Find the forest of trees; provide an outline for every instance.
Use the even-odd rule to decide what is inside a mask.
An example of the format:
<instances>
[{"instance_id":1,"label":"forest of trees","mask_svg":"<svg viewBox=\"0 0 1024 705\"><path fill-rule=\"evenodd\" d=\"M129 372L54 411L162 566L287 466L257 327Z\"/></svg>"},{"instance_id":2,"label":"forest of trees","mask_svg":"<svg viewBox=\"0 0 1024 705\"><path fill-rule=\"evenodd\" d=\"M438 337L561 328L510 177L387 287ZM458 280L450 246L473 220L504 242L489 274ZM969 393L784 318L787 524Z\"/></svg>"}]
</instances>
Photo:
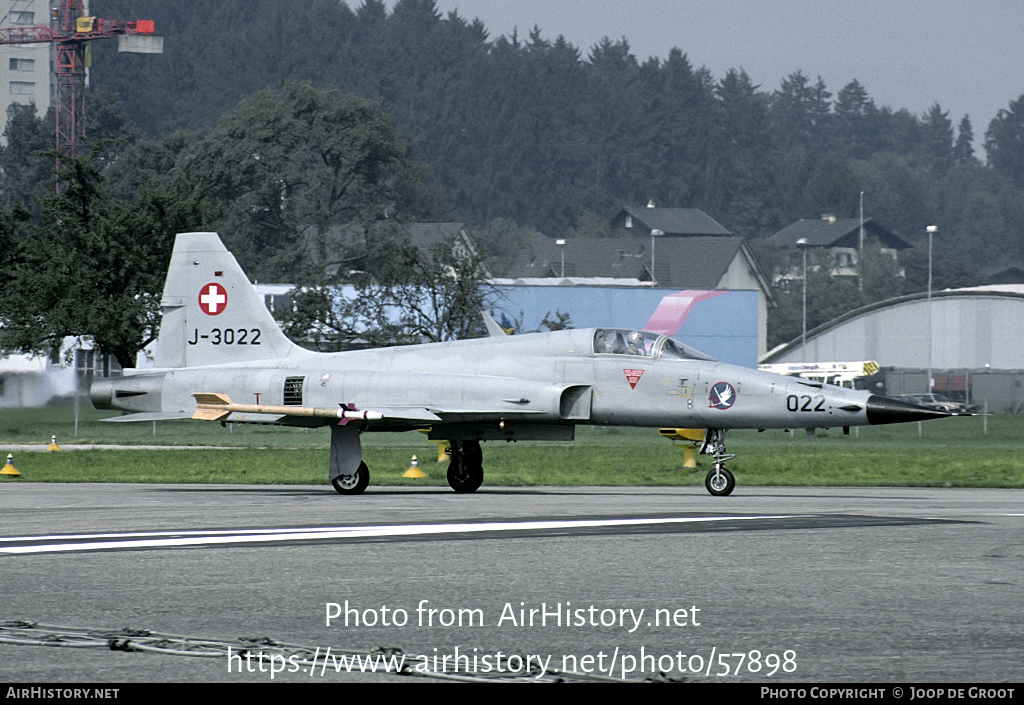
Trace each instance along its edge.
<instances>
[{"instance_id":1,"label":"forest of trees","mask_svg":"<svg viewBox=\"0 0 1024 705\"><path fill-rule=\"evenodd\" d=\"M584 50L534 29L521 36L491 37L481 22L438 11L433 0L398 0L390 11L381 0L365 0L355 8L336 0L193 0L186 6L152 0L92 0L91 11L98 16L153 18L166 47L163 55L118 54L111 42L95 42L88 108L90 137L108 140L98 161L112 191L127 199L140 189L189 182L220 209L220 219L203 225L218 228L258 277L294 278L296 231L392 218L465 221L497 264L508 262L533 230L555 237L599 235L622 205L655 202L658 206L700 208L734 232L757 242L799 218L856 217L862 191L866 214L918 247L906 254L906 293L924 287L921 246L927 225L938 225L935 287L977 283L980 267L1024 264L1024 97L1007 96L1008 105L984 127L984 161L974 150L974 128L969 116L952 116L937 103L922 115L876 104L857 80L831 90L812 68L782 78L779 87L755 86L741 69L714 77L681 47L664 57L638 61L625 40L600 39ZM51 159L34 156L51 145L45 117L19 113L10 116L7 147L0 151L0 205L30 204L42 190L52 189ZM373 166L330 161L327 155L358 147L373 152ZM253 117L270 111L283 127L253 128ZM341 131L362 118L355 147ZM362 179L357 189L331 190L354 175ZM314 112L335 111L324 121Z\"/></svg>"}]
</instances>

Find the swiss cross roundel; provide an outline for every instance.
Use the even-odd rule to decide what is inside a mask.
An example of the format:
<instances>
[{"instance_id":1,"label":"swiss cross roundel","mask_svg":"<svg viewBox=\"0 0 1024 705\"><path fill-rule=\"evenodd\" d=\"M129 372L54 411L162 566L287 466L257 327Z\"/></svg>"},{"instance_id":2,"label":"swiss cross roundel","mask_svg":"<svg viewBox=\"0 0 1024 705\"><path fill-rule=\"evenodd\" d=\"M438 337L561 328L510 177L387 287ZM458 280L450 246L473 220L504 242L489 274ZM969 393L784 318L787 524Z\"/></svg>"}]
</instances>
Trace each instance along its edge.
<instances>
[{"instance_id":1,"label":"swiss cross roundel","mask_svg":"<svg viewBox=\"0 0 1024 705\"><path fill-rule=\"evenodd\" d=\"M203 287L200 292L198 299L200 307L205 314L213 316L218 315L226 309L228 299L226 290L220 283L212 282Z\"/></svg>"}]
</instances>

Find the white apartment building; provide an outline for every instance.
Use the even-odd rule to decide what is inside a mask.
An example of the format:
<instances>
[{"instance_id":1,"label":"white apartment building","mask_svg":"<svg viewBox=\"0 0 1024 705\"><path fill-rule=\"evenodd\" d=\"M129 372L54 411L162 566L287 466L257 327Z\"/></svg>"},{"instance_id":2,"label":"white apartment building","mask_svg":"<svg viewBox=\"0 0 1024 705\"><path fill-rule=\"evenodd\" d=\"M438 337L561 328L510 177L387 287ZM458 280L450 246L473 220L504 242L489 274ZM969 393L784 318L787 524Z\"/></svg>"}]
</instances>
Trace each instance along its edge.
<instances>
[{"instance_id":1,"label":"white apartment building","mask_svg":"<svg viewBox=\"0 0 1024 705\"><path fill-rule=\"evenodd\" d=\"M0 44L0 110L0 134L6 125L8 107L14 104L35 104L38 116L44 116L52 103L53 70L51 57L53 49L51 43L33 43L29 44ZM0 29L22 26L49 25L51 21L51 10L52 0L0 0Z\"/></svg>"}]
</instances>

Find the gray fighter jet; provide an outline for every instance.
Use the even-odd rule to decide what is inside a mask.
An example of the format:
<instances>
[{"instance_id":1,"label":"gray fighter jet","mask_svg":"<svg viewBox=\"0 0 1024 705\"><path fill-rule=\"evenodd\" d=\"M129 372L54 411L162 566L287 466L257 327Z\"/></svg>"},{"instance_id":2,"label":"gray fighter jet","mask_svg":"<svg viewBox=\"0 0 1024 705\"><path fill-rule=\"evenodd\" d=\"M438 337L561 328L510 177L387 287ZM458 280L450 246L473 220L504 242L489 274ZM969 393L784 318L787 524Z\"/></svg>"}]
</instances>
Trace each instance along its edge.
<instances>
[{"instance_id":1,"label":"gray fighter jet","mask_svg":"<svg viewBox=\"0 0 1024 705\"><path fill-rule=\"evenodd\" d=\"M474 492L483 482L482 441L573 440L575 425L707 428L703 451L714 459L705 484L711 495L730 495L735 485L724 440L728 429L805 429L883 424L939 418L949 413L868 393L721 363L672 338L645 331L596 328L507 336L491 321L489 338L336 353L310 353L287 339L233 257L215 233L178 234L162 299L163 317L154 369L125 370L123 377L98 379L90 390L95 407L128 412L112 420L137 421L190 418L231 423L256 423L331 428L329 480L340 494L360 494L367 486L370 474L362 458L360 436L365 432L429 429L428 438L451 442L448 482L456 492Z\"/></svg>"}]
</instances>

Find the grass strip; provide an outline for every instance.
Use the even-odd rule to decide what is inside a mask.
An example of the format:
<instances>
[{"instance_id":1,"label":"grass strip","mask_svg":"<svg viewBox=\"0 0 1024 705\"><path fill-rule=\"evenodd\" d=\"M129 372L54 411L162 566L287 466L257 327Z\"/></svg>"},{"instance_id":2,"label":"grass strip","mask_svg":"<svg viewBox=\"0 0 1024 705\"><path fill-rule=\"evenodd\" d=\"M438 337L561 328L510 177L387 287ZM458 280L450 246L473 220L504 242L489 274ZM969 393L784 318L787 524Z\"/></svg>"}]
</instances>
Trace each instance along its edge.
<instances>
[{"instance_id":1,"label":"grass strip","mask_svg":"<svg viewBox=\"0 0 1024 705\"><path fill-rule=\"evenodd\" d=\"M6 456L5 444L33 442L45 446L59 428L58 443L111 443L133 445L222 445L222 449L110 450L17 453L16 462L21 478L4 478L3 482L88 482L286 484L326 485L329 437L327 429L303 430L246 426L228 430L216 424L189 421L160 424L154 437L151 424L99 424L94 411L79 426L79 439L64 433L75 426L67 408L50 409L48 415L41 410L0 411L0 451ZM803 433L737 431L727 434L728 450L738 456L728 465L741 485L839 486L1024 487L1024 416L950 418L927 423L868 428L844 436L839 428L819 433L813 442L806 441ZM683 453L651 429L578 427L575 443L483 443L485 484L493 486L675 486L702 485L711 459L700 455L698 469L683 469ZM364 456L374 485L446 486L447 463L436 463L436 446L416 433L363 435ZM402 477L415 453L427 478L415 480Z\"/></svg>"}]
</instances>

